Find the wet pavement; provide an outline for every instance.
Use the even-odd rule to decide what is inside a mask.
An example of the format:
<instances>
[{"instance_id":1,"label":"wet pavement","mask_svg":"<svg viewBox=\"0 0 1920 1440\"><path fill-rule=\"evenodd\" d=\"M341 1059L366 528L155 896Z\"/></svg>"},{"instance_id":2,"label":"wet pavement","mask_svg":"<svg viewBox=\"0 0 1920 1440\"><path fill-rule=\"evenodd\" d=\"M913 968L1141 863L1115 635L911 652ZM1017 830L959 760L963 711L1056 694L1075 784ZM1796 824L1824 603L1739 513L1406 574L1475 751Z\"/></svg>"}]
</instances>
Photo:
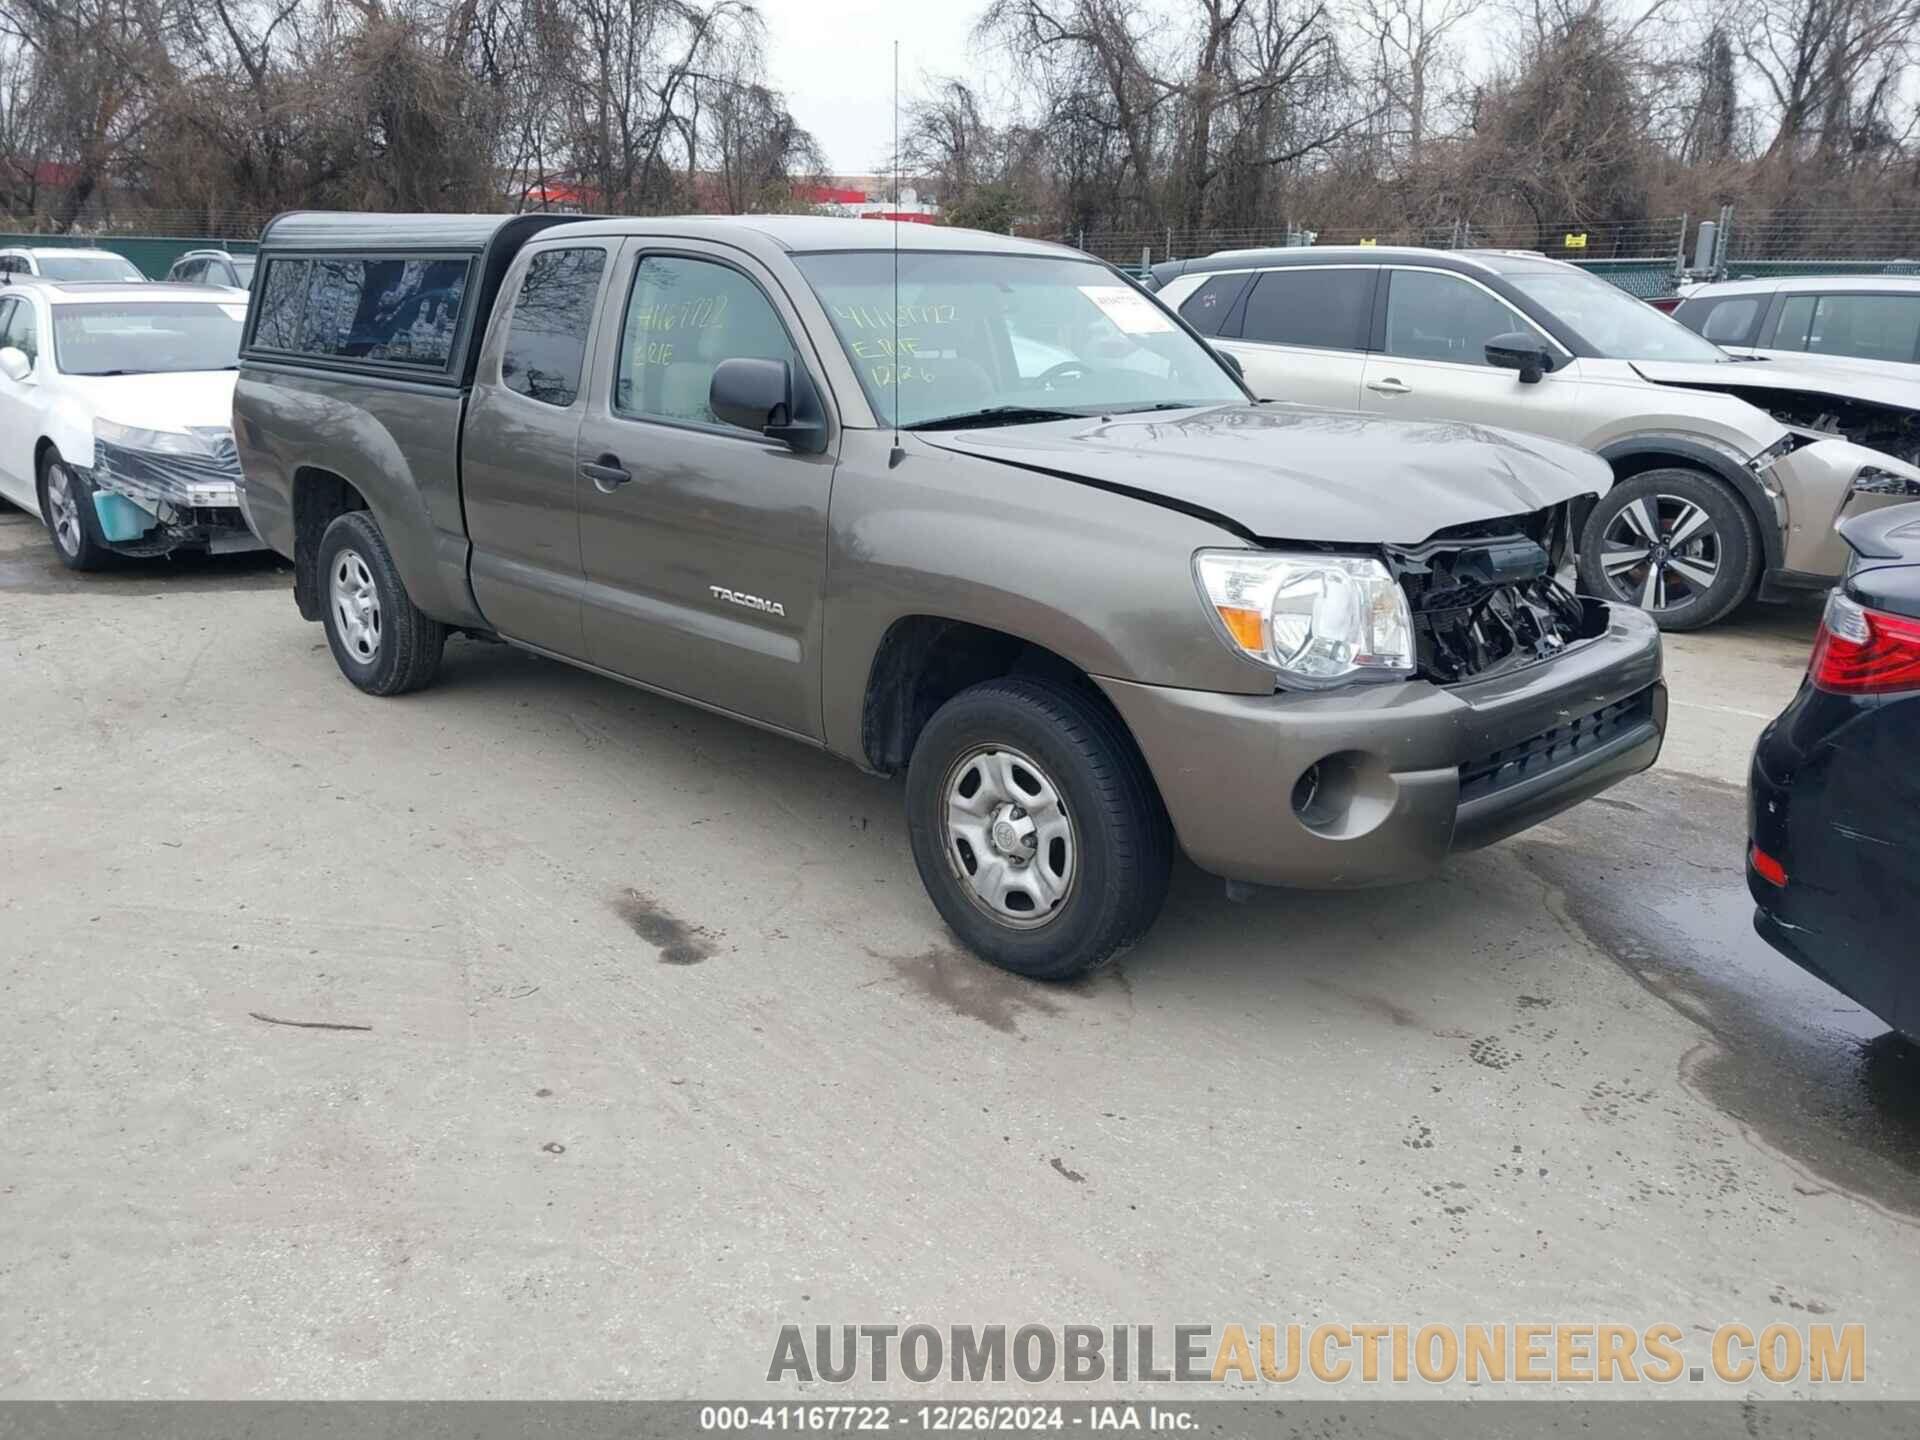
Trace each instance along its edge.
<instances>
[{"instance_id":1,"label":"wet pavement","mask_svg":"<svg viewBox=\"0 0 1920 1440\"><path fill-rule=\"evenodd\" d=\"M1079 986L1032 986L959 953L924 899L906 850L898 787L771 736L507 648L455 641L435 689L385 703L352 692L292 605L288 571L263 557L134 565L100 578L64 572L31 518L0 511L0 874L0 1128L10 1148L0 1181L0 1396L152 1395L395 1396L759 1394L780 1324L1604 1319L1701 1327L1823 1316L1867 1325L1868 1395L1920 1393L1907 1361L1920 1337L1920 1055L1754 936L1742 876L1745 753L1798 683L1817 609L1757 610L1668 646L1674 729L1659 768L1421 884L1353 895L1261 894L1242 906L1183 864L1161 924L1114 969ZM1781 1393L1705 1383L1684 1394Z\"/></svg>"}]
</instances>

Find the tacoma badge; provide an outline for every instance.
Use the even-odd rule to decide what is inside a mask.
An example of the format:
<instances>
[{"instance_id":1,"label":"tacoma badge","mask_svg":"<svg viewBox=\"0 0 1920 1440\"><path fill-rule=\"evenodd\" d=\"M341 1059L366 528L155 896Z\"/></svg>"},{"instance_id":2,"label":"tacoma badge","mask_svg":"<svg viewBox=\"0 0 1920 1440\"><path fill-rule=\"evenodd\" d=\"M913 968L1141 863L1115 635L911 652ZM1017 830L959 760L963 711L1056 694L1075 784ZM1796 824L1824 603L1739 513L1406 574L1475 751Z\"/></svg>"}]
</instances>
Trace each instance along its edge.
<instances>
[{"instance_id":1,"label":"tacoma badge","mask_svg":"<svg viewBox=\"0 0 1920 1440\"><path fill-rule=\"evenodd\" d=\"M736 591L726 587L715 585L709 587L711 592L716 598L741 606L784 618L785 612L782 604L753 595Z\"/></svg>"}]
</instances>

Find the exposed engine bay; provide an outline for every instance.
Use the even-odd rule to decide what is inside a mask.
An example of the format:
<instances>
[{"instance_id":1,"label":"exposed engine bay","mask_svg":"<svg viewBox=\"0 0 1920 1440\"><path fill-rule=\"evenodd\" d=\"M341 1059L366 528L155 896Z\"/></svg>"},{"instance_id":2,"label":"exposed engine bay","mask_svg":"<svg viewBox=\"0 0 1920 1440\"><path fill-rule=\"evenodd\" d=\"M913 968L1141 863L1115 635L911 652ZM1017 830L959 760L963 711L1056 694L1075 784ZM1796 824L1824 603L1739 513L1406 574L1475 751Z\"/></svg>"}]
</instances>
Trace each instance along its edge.
<instances>
[{"instance_id":1,"label":"exposed engine bay","mask_svg":"<svg viewBox=\"0 0 1920 1440\"><path fill-rule=\"evenodd\" d=\"M1444 530L1418 546L1387 546L1387 557L1408 599L1415 633L1417 674L1435 684L1451 684L1507 672L1552 658L1574 643L1603 633L1606 607L1578 598L1555 579L1571 557L1579 523L1592 501L1582 498L1525 515L1468 524Z\"/></svg>"}]
</instances>

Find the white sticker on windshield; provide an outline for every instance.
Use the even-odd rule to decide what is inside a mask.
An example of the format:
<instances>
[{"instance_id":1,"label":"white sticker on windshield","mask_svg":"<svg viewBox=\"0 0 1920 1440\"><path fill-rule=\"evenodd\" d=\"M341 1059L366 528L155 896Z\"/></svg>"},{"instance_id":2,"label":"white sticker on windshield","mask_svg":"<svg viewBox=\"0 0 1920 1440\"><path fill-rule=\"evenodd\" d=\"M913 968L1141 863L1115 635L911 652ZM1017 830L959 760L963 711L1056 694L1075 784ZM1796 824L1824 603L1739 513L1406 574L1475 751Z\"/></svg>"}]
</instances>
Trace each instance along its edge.
<instances>
[{"instance_id":1,"label":"white sticker on windshield","mask_svg":"<svg viewBox=\"0 0 1920 1440\"><path fill-rule=\"evenodd\" d=\"M223 303L218 306L228 317L238 322L244 322L247 311L247 306L243 304L227 304Z\"/></svg>"},{"instance_id":2,"label":"white sticker on windshield","mask_svg":"<svg viewBox=\"0 0 1920 1440\"><path fill-rule=\"evenodd\" d=\"M1128 287L1120 285L1094 285L1077 287L1121 332L1129 334L1151 334L1171 331L1175 328L1169 319L1146 297Z\"/></svg>"}]
</instances>

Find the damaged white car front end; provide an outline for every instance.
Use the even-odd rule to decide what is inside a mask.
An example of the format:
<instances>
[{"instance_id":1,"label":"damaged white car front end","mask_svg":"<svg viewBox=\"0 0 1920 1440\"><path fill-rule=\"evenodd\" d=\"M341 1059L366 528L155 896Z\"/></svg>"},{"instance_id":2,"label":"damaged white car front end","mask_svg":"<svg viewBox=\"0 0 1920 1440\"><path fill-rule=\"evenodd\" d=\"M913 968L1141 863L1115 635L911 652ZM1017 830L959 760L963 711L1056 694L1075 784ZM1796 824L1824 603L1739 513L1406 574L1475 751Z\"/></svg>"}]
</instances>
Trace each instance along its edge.
<instances>
[{"instance_id":1,"label":"damaged white car front end","mask_svg":"<svg viewBox=\"0 0 1920 1440\"><path fill-rule=\"evenodd\" d=\"M178 430L152 429L96 417L93 426L93 462L89 476L103 539L124 553L161 554L187 545L203 546L214 553L231 553L262 548L241 513L239 494L240 470L230 425L191 426Z\"/></svg>"}]
</instances>

